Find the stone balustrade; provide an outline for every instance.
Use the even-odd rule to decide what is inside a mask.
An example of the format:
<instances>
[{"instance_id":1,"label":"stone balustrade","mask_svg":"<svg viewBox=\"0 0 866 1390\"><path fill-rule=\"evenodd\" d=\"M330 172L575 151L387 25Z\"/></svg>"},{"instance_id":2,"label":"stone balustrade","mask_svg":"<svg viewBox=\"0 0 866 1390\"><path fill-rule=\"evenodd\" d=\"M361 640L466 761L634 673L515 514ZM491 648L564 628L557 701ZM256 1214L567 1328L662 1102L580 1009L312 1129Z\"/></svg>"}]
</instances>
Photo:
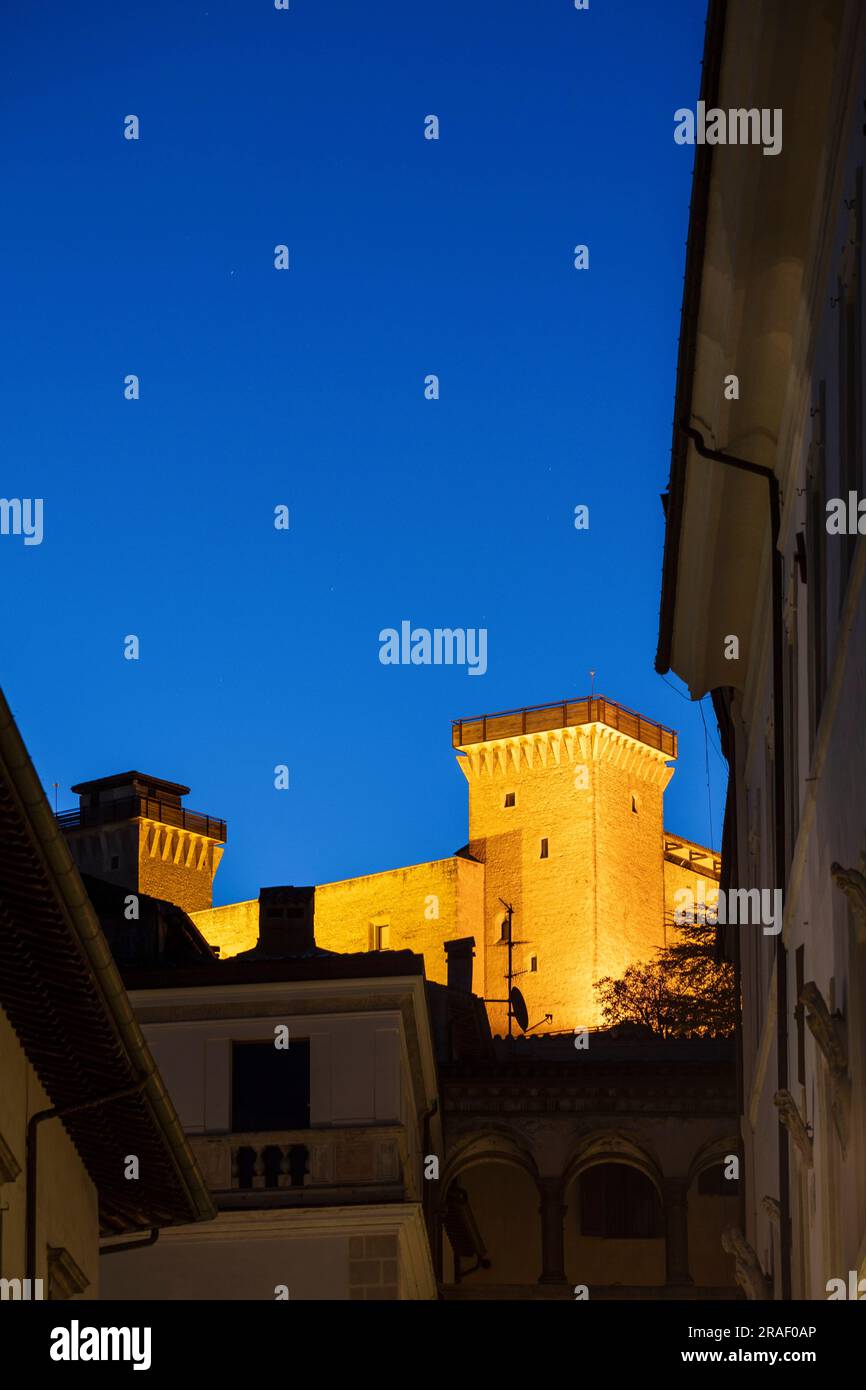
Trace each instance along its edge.
<instances>
[{"instance_id":1,"label":"stone balustrade","mask_svg":"<svg viewBox=\"0 0 866 1390\"><path fill-rule=\"evenodd\" d=\"M282 1191L319 1190L364 1187L394 1187L408 1192L418 1185L409 1168L405 1129L400 1126L365 1126L251 1133L190 1135L191 1146L211 1191L217 1193L265 1190Z\"/></svg>"}]
</instances>

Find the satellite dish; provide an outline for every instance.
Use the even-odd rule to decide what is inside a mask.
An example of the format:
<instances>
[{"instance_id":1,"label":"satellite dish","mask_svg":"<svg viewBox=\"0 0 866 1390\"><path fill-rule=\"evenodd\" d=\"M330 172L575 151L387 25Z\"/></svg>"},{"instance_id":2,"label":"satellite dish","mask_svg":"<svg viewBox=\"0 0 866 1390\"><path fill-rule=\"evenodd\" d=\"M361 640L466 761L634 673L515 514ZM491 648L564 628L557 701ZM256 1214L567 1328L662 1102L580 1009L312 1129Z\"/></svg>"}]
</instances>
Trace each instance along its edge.
<instances>
[{"instance_id":1,"label":"satellite dish","mask_svg":"<svg viewBox=\"0 0 866 1390\"><path fill-rule=\"evenodd\" d=\"M525 1032L528 1024L528 1011L525 1001L521 992L517 987L513 987L510 992L509 1001L512 1014L522 1032Z\"/></svg>"}]
</instances>

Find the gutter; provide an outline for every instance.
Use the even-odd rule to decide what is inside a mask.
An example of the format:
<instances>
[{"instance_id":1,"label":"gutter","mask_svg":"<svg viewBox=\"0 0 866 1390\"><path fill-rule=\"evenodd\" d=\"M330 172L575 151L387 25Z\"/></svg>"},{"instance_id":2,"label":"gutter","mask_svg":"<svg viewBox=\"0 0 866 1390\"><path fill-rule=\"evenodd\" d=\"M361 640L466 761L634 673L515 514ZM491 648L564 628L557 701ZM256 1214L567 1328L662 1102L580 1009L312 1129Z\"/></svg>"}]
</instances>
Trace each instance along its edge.
<instances>
[{"instance_id":1,"label":"gutter","mask_svg":"<svg viewBox=\"0 0 866 1390\"><path fill-rule=\"evenodd\" d=\"M134 1075L142 1077L141 1090L164 1137L182 1188L187 1197L193 1222L214 1219L216 1210L156 1064L137 1021L102 930L61 831L53 815L5 697L0 690L0 762L5 767L11 786L35 832L35 846L102 998L124 1055L128 1058Z\"/></svg>"},{"instance_id":2,"label":"gutter","mask_svg":"<svg viewBox=\"0 0 866 1390\"><path fill-rule=\"evenodd\" d=\"M160 1233L159 1228L153 1228L147 1237L143 1239L99 1246L100 1257L108 1255L152 1246L157 1243Z\"/></svg>"}]
</instances>

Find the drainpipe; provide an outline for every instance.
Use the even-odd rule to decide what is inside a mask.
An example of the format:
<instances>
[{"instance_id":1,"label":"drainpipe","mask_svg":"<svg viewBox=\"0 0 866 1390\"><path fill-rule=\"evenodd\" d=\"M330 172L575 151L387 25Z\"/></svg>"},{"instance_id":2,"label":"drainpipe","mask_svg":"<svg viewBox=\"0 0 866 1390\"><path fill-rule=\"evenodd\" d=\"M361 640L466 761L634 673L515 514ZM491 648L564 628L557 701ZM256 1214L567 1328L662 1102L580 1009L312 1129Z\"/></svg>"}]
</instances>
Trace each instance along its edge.
<instances>
[{"instance_id":1,"label":"drainpipe","mask_svg":"<svg viewBox=\"0 0 866 1390\"><path fill-rule=\"evenodd\" d=\"M131 1086L91 1101L60 1109L52 1107L34 1113L28 1120L26 1142L26 1228L25 1271L27 1279L36 1280L37 1211L37 1143L38 1127L42 1122L52 1119L60 1119L141 1093L150 1078L146 1078Z\"/></svg>"},{"instance_id":2,"label":"drainpipe","mask_svg":"<svg viewBox=\"0 0 866 1390\"><path fill-rule=\"evenodd\" d=\"M103 1256L147 1247L156 1244L160 1233L159 1228L153 1228L146 1238L101 1246L98 1255Z\"/></svg>"},{"instance_id":3,"label":"drainpipe","mask_svg":"<svg viewBox=\"0 0 866 1390\"><path fill-rule=\"evenodd\" d=\"M784 889L786 878L784 736L782 600L782 558L778 550L780 527L780 492L778 480L772 469L708 447L699 431L682 420L680 427L702 457L765 478L768 484L771 538L772 608L772 679L773 691L775 870L776 886ZM780 1271L782 1300L791 1300L790 1162L787 1130L780 1120L778 1124L778 1171L780 1214ZM779 1090L788 1090L787 954L781 930L776 938L777 1082Z\"/></svg>"}]
</instances>

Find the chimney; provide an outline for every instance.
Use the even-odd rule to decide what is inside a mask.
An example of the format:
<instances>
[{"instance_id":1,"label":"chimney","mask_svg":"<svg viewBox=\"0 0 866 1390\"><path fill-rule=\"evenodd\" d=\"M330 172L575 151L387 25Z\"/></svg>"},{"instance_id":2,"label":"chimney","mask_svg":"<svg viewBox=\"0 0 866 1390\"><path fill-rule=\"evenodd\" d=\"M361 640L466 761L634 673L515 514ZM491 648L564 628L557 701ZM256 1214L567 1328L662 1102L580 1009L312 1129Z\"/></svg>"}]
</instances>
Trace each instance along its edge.
<instances>
[{"instance_id":1,"label":"chimney","mask_svg":"<svg viewBox=\"0 0 866 1390\"><path fill-rule=\"evenodd\" d=\"M444 948L447 960L447 987L467 993L472 993L473 964L475 941L474 937L469 936L444 942Z\"/></svg>"},{"instance_id":2,"label":"chimney","mask_svg":"<svg viewBox=\"0 0 866 1390\"><path fill-rule=\"evenodd\" d=\"M296 957L312 954L315 950L314 927L314 910L315 888L288 885L261 889L259 896L259 937L255 952L259 955L278 957Z\"/></svg>"}]
</instances>

